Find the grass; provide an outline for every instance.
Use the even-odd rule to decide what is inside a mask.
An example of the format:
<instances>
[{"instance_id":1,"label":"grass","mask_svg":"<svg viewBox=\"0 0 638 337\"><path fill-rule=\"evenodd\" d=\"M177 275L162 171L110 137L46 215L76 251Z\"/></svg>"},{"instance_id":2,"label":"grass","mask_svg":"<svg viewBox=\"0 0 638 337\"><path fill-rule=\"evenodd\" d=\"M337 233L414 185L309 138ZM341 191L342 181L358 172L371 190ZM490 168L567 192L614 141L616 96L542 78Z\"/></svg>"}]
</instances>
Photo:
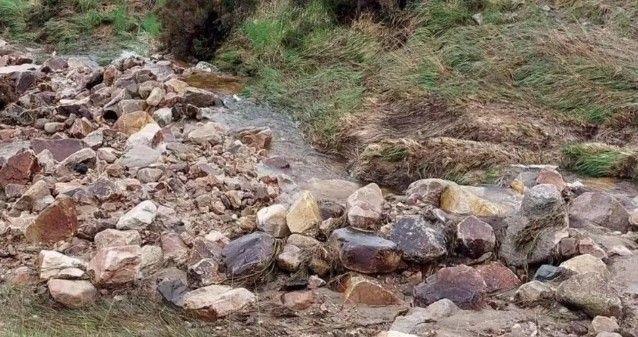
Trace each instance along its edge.
<instances>
[{"instance_id":1,"label":"grass","mask_svg":"<svg viewBox=\"0 0 638 337\"><path fill-rule=\"evenodd\" d=\"M626 178L636 178L635 165L636 167L636 153L632 153L613 147L602 144L590 143L592 144L573 144L565 147L563 151L565 162L565 167L576 172L593 177L599 177L612 176Z\"/></svg>"},{"instance_id":2,"label":"grass","mask_svg":"<svg viewBox=\"0 0 638 337\"><path fill-rule=\"evenodd\" d=\"M513 111L537 111L550 118L575 125L605 126L621 123L638 112L638 7L635 2L620 0L609 2L590 0L556 1L550 11L535 1L489 0L481 1L435 0L400 11L388 13L381 19L366 15L346 25L337 20L327 1L313 0L303 7L290 0L277 0L262 3L253 16L244 22L221 49L215 61L221 68L252 77L247 94L289 110L300 120L314 140L327 151L342 152L347 136L371 115L386 110L418 113L421 102L434 95L443 99L451 112L462 114L476 104L484 105L497 104ZM477 25L472 17L477 11L483 14L483 25Z\"/></svg>"}]
</instances>

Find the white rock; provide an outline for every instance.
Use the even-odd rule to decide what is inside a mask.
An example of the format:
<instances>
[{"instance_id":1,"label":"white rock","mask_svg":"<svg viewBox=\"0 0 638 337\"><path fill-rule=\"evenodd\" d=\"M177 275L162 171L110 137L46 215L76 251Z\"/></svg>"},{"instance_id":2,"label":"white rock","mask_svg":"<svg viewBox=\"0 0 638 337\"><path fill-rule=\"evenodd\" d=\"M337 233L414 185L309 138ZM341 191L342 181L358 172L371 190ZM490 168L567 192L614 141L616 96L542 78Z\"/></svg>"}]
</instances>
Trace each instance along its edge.
<instances>
[{"instance_id":1,"label":"white rock","mask_svg":"<svg viewBox=\"0 0 638 337\"><path fill-rule=\"evenodd\" d=\"M147 200L142 202L129 211L125 214L121 216L116 225L116 229L142 229L153 223L157 214L157 207L153 201Z\"/></svg>"},{"instance_id":2,"label":"white rock","mask_svg":"<svg viewBox=\"0 0 638 337\"><path fill-rule=\"evenodd\" d=\"M81 280L70 280L52 279L48 281L49 291L54 300L70 308L81 308L94 302L97 295L97 290L89 281Z\"/></svg>"},{"instance_id":3,"label":"white rock","mask_svg":"<svg viewBox=\"0 0 638 337\"><path fill-rule=\"evenodd\" d=\"M109 247L131 245L141 245L141 236L137 230L125 230L107 229L100 232L95 235L94 240L95 244L98 249Z\"/></svg>"},{"instance_id":4,"label":"white rock","mask_svg":"<svg viewBox=\"0 0 638 337\"><path fill-rule=\"evenodd\" d=\"M70 257L56 251L42 250L39 255L40 278L43 280L47 280L53 278L58 278L71 279L80 278L84 276L87 266L86 262L77 258Z\"/></svg>"},{"instance_id":5,"label":"white rock","mask_svg":"<svg viewBox=\"0 0 638 337\"><path fill-rule=\"evenodd\" d=\"M256 301L256 296L245 288L233 288L228 286L218 285L212 285L191 291L185 294L183 300L183 307L188 310L192 310L204 317L211 319L216 319L221 318L242 310L243 309Z\"/></svg>"},{"instance_id":6,"label":"white rock","mask_svg":"<svg viewBox=\"0 0 638 337\"><path fill-rule=\"evenodd\" d=\"M276 204L261 209L257 212L256 219L258 228L278 238L284 237L290 234L290 232L286 220L286 207L280 204Z\"/></svg>"}]
</instances>

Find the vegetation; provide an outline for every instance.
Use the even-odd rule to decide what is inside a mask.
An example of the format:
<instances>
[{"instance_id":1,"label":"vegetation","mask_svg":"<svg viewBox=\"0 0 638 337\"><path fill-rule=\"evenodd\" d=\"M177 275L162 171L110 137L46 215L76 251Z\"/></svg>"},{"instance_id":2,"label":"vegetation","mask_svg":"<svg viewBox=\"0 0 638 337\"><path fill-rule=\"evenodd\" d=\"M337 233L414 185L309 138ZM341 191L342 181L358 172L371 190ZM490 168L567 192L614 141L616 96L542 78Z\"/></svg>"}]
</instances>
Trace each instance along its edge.
<instances>
[{"instance_id":1,"label":"vegetation","mask_svg":"<svg viewBox=\"0 0 638 337\"><path fill-rule=\"evenodd\" d=\"M564 167L579 173L594 177L600 177L611 176L625 178L637 178L636 165L638 161L636 157L636 153L627 152L614 147L602 144L591 143L589 144L575 144L567 146L564 150L565 160Z\"/></svg>"}]
</instances>

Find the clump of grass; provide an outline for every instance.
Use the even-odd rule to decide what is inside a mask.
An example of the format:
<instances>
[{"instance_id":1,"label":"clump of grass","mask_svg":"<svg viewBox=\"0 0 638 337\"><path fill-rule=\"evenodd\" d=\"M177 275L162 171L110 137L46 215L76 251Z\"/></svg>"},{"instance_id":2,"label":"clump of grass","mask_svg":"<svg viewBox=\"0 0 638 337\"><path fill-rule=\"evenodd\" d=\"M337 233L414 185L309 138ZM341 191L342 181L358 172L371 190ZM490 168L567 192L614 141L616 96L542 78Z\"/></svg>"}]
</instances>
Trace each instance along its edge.
<instances>
[{"instance_id":1,"label":"clump of grass","mask_svg":"<svg viewBox=\"0 0 638 337\"><path fill-rule=\"evenodd\" d=\"M584 144L574 144L566 146L563 151L564 161L564 165L566 168L585 175L595 177L606 177L635 178L637 161L635 153L624 151L608 145L597 143L588 143Z\"/></svg>"},{"instance_id":2,"label":"clump of grass","mask_svg":"<svg viewBox=\"0 0 638 337\"><path fill-rule=\"evenodd\" d=\"M0 29L4 29L10 34L14 35L19 34L25 31L26 27L25 15L27 14L29 7L27 0L0 0Z\"/></svg>"}]
</instances>

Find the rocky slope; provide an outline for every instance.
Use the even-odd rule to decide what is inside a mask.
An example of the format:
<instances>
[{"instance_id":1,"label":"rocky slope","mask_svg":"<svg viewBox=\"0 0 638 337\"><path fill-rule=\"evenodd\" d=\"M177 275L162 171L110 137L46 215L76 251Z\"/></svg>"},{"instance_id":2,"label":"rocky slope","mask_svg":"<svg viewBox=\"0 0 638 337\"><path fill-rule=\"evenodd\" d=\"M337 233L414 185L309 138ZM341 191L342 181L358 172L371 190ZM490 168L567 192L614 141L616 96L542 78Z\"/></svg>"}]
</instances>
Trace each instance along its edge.
<instances>
[{"instance_id":1,"label":"rocky slope","mask_svg":"<svg viewBox=\"0 0 638 337\"><path fill-rule=\"evenodd\" d=\"M385 191L373 183L363 186L344 180L295 174L296 152L273 155L269 150L287 134L276 134L266 125L237 129L219 122L234 113L231 96L189 85L192 75L214 78L221 76L204 64L186 67L162 58L124 57L103 68L86 59L51 57L41 65L32 64L30 56L2 42L0 74L0 190L0 271L4 287L25 286L51 298L50 305L79 310L99 301L143 294L211 323L211 335L253 335L280 336L620 336L638 336L638 290L636 230L638 217L635 186L566 181L552 166L513 166L501 186L474 187L439 179L416 180L401 195Z\"/></svg>"}]
</instances>

